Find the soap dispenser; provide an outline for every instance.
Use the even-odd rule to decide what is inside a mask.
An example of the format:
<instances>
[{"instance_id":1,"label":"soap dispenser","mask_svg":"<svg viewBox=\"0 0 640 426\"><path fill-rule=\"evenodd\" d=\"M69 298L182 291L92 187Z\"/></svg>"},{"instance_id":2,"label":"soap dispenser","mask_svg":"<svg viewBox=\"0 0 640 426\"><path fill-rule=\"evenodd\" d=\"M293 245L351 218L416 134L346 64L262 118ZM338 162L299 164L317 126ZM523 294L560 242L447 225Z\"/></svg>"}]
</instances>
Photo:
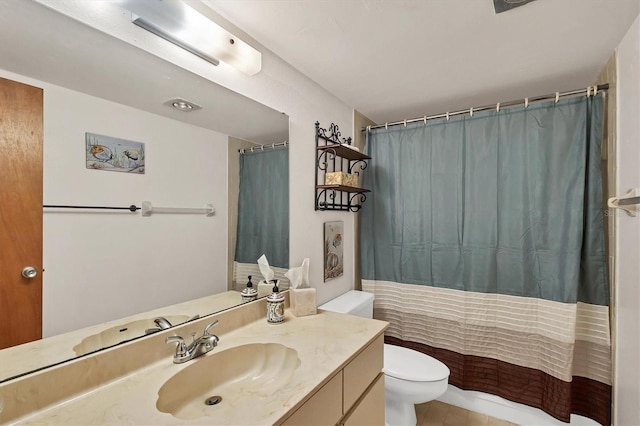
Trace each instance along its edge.
<instances>
[{"instance_id":1,"label":"soap dispenser","mask_svg":"<svg viewBox=\"0 0 640 426\"><path fill-rule=\"evenodd\" d=\"M242 302L245 303L256 300L257 298L258 291L254 288L253 289L253 284L251 280L253 276L248 276L248 281L246 285L246 288L241 291L241 294Z\"/></svg>"},{"instance_id":2,"label":"soap dispenser","mask_svg":"<svg viewBox=\"0 0 640 426\"><path fill-rule=\"evenodd\" d=\"M273 280L274 285L273 289L273 293L267 297L267 322L271 324L279 324L284 322L284 296L280 294L277 284L277 280Z\"/></svg>"}]
</instances>

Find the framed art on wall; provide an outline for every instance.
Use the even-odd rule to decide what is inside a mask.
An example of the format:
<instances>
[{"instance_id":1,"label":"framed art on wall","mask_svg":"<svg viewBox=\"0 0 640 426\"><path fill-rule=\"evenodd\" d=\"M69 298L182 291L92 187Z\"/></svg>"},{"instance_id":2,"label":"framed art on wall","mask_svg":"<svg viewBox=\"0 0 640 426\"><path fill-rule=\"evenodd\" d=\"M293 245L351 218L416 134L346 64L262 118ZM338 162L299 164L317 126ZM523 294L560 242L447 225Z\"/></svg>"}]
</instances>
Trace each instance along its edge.
<instances>
[{"instance_id":1,"label":"framed art on wall","mask_svg":"<svg viewBox=\"0 0 640 426\"><path fill-rule=\"evenodd\" d=\"M324 281L344 275L343 274L343 229L344 225L343 221L335 221L333 222L326 222L324 225Z\"/></svg>"},{"instance_id":2,"label":"framed art on wall","mask_svg":"<svg viewBox=\"0 0 640 426\"><path fill-rule=\"evenodd\" d=\"M86 154L86 168L89 169L120 172L125 172L139 174L145 174L145 154L144 143L136 142L103 135L101 135L85 132Z\"/></svg>"}]
</instances>

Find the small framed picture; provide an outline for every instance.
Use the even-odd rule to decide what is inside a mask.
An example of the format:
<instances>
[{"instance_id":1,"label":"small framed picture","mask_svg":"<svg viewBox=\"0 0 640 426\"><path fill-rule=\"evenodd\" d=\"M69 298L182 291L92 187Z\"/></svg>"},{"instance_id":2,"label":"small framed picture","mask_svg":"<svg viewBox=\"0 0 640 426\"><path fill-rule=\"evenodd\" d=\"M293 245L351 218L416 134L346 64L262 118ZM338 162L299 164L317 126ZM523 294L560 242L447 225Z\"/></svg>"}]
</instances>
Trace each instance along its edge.
<instances>
[{"instance_id":1,"label":"small framed picture","mask_svg":"<svg viewBox=\"0 0 640 426\"><path fill-rule=\"evenodd\" d=\"M344 258L343 253L343 231L344 225L343 221L336 221L332 222L326 222L324 225L324 281L326 281L343 275L343 262Z\"/></svg>"},{"instance_id":2,"label":"small framed picture","mask_svg":"<svg viewBox=\"0 0 640 426\"><path fill-rule=\"evenodd\" d=\"M88 169L131 173L136 174L145 174L145 154L144 143L136 142L103 135L101 135L85 132L86 150L86 168Z\"/></svg>"}]
</instances>

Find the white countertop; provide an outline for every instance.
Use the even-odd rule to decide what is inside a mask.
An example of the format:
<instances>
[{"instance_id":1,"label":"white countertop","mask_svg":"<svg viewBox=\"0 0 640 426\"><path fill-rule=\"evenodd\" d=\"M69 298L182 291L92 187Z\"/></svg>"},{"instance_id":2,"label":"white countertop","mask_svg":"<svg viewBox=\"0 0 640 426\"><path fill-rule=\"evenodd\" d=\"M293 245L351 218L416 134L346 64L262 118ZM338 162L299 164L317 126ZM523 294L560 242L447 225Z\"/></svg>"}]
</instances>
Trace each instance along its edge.
<instances>
[{"instance_id":1,"label":"white countertop","mask_svg":"<svg viewBox=\"0 0 640 426\"><path fill-rule=\"evenodd\" d=\"M265 319L258 320L231 331L219 334L220 340L218 347L208 354L183 364L174 364L171 357L167 357L123 377L70 399L20 419L17 424L63 424L67 425L106 424L135 424L154 425L193 424L232 425L258 425L275 424L283 420L352 359L369 343L382 333L387 326L386 322L323 311L316 315L296 318L287 310L285 323L276 325L268 324ZM160 412L156 407L158 391L165 382L179 371L207 357L230 348L251 343L278 343L296 350L301 363L287 384L274 393L270 390L252 389L252 398L249 406L239 404L232 395L225 395L222 403L211 407L211 415L193 420L178 419L169 414ZM54 383L42 383L41 386L55 386Z\"/></svg>"}]
</instances>

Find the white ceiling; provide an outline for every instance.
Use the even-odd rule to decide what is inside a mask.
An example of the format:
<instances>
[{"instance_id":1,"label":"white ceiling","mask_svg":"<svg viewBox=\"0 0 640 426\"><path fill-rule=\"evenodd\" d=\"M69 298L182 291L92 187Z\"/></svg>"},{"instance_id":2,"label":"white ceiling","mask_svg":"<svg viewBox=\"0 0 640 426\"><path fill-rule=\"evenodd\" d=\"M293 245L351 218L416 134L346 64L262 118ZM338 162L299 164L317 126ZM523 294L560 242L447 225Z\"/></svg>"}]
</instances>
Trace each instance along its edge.
<instances>
[{"instance_id":1,"label":"white ceiling","mask_svg":"<svg viewBox=\"0 0 640 426\"><path fill-rule=\"evenodd\" d=\"M490 0L202 0L211 8L345 102L375 121L381 123L584 87L593 83L598 73L640 11L640 0L538 0L513 10L496 15ZM55 11L51 7L75 2L55 0L0 0L0 68L227 134L264 143L279 142L287 137L288 119L283 115L132 45ZM203 106L202 110L186 114L161 104L173 96L180 96ZM126 28L136 27L126 21Z\"/></svg>"},{"instance_id":2,"label":"white ceiling","mask_svg":"<svg viewBox=\"0 0 640 426\"><path fill-rule=\"evenodd\" d=\"M0 68L15 73L130 106L194 125L259 143L276 143L288 139L288 116L236 93L121 40L106 34L35 2L24 0L0 0ZM162 104L173 97L182 97L204 107L200 110L185 113ZM127 26L138 29L128 21ZM159 43L167 43L154 36Z\"/></svg>"},{"instance_id":3,"label":"white ceiling","mask_svg":"<svg viewBox=\"0 0 640 426\"><path fill-rule=\"evenodd\" d=\"M332 93L376 122L393 121L586 87L593 83L599 72L639 13L640 0L538 0L507 12L494 14L493 0L204 0L210 7Z\"/></svg>"}]
</instances>

